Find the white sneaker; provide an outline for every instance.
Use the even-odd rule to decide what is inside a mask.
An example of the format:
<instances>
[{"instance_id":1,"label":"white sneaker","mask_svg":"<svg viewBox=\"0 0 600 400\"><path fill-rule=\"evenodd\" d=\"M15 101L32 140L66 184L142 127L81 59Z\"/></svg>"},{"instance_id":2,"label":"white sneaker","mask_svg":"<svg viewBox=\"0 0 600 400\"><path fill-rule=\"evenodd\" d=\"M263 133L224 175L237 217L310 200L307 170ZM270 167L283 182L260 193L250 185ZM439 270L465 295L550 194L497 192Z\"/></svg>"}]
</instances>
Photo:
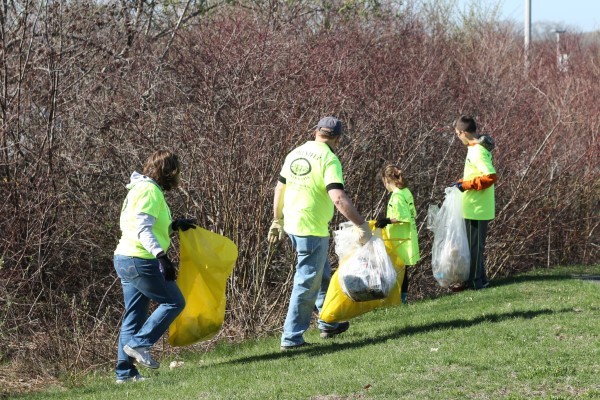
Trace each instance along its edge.
<instances>
[{"instance_id":1,"label":"white sneaker","mask_svg":"<svg viewBox=\"0 0 600 400\"><path fill-rule=\"evenodd\" d=\"M150 353L149 348L144 347L132 348L126 344L123 349L126 354L131 357L135 358L138 363L143 366L149 368L154 369L159 368L160 364L153 359Z\"/></svg>"},{"instance_id":2,"label":"white sneaker","mask_svg":"<svg viewBox=\"0 0 600 400\"><path fill-rule=\"evenodd\" d=\"M143 377L143 376L140 374L125 378L120 378L116 379L116 384L122 384L132 382L139 382L144 381L148 378Z\"/></svg>"}]
</instances>

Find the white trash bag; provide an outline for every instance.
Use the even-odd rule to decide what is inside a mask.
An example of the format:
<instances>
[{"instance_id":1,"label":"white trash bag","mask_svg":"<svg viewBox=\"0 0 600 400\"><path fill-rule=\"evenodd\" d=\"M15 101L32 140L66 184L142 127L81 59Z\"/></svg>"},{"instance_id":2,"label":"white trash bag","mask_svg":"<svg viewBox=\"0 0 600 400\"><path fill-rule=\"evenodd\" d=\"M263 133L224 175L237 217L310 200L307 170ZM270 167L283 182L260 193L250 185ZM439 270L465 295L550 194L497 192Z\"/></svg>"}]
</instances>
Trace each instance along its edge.
<instances>
[{"instance_id":1,"label":"white trash bag","mask_svg":"<svg viewBox=\"0 0 600 400\"><path fill-rule=\"evenodd\" d=\"M446 197L441 207L434 218L432 229L434 235L434 239L432 251L432 271L434 277L441 287L446 287L456 284L462 283L468 280L470 267L470 253L464 218L462 208L462 193L457 187L450 187L445 189Z\"/></svg>"},{"instance_id":2,"label":"white trash bag","mask_svg":"<svg viewBox=\"0 0 600 400\"><path fill-rule=\"evenodd\" d=\"M360 246L358 239L358 234L355 229L347 229L350 227L341 225L342 229L334 232L336 251L340 260L340 267L338 271L338 277L341 289L353 302L360 302L386 298L396 283L396 272L388 255L383 241L380 237L374 236L364 245Z\"/></svg>"},{"instance_id":3,"label":"white trash bag","mask_svg":"<svg viewBox=\"0 0 600 400\"><path fill-rule=\"evenodd\" d=\"M440 209L438 205L436 204L432 204L428 206L427 223L427 229L432 230L435 224L435 221Z\"/></svg>"},{"instance_id":4,"label":"white trash bag","mask_svg":"<svg viewBox=\"0 0 600 400\"><path fill-rule=\"evenodd\" d=\"M335 246L335 252L338 257L340 265L344 263L346 258L350 256L361 247L359 241L359 233L357 229L354 229L354 224L351 222L344 222L339 225L339 229L334 231L333 234Z\"/></svg>"}]
</instances>

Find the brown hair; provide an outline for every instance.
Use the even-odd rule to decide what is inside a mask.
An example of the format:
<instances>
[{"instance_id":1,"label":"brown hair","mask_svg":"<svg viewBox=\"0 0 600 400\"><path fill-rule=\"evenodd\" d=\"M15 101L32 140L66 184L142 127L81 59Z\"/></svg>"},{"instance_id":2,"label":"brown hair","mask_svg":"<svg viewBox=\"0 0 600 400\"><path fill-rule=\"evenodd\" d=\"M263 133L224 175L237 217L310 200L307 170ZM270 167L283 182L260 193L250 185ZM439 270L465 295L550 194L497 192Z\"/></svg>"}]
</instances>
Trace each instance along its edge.
<instances>
[{"instance_id":1,"label":"brown hair","mask_svg":"<svg viewBox=\"0 0 600 400\"><path fill-rule=\"evenodd\" d=\"M472 134L476 133L477 129L477 127L475 121L472 117L464 115L462 115L454 121L454 128L461 132L467 132Z\"/></svg>"},{"instance_id":2,"label":"brown hair","mask_svg":"<svg viewBox=\"0 0 600 400\"><path fill-rule=\"evenodd\" d=\"M380 175L382 179L386 179L391 182L397 187L401 189L407 187L406 181L402 175L402 172L398 166L394 165L386 165L381 171Z\"/></svg>"},{"instance_id":3,"label":"brown hair","mask_svg":"<svg viewBox=\"0 0 600 400\"><path fill-rule=\"evenodd\" d=\"M143 169L143 174L151 178L164 190L168 191L177 187L179 180L180 166L178 156L167 150L159 150L155 152L147 159Z\"/></svg>"}]
</instances>

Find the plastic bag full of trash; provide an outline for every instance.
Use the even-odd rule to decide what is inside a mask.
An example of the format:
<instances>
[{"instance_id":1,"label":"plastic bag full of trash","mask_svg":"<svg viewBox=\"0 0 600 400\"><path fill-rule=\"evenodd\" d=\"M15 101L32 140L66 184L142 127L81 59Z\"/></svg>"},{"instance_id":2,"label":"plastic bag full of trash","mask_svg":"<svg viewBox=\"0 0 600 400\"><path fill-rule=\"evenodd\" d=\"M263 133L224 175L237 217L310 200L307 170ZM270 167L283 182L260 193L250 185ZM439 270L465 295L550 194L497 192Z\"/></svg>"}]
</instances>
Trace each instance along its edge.
<instances>
[{"instance_id":1,"label":"plastic bag full of trash","mask_svg":"<svg viewBox=\"0 0 600 400\"><path fill-rule=\"evenodd\" d=\"M355 302L360 302L386 298L390 293L396 282L396 272L390 258L387 253L383 240L377 236L373 236L366 244L355 249L350 255L344 254L344 259L340 261L340 267L338 271L338 277L341 289L345 295Z\"/></svg>"},{"instance_id":2,"label":"plastic bag full of trash","mask_svg":"<svg viewBox=\"0 0 600 400\"><path fill-rule=\"evenodd\" d=\"M470 253L462 209L462 193L457 187L450 187L445 189L446 196L442 206L436 214L432 222L432 229L434 236L434 240L432 250L432 269L433 275L437 282L443 287L447 287L454 284L459 284L468 280L470 267Z\"/></svg>"}]
</instances>

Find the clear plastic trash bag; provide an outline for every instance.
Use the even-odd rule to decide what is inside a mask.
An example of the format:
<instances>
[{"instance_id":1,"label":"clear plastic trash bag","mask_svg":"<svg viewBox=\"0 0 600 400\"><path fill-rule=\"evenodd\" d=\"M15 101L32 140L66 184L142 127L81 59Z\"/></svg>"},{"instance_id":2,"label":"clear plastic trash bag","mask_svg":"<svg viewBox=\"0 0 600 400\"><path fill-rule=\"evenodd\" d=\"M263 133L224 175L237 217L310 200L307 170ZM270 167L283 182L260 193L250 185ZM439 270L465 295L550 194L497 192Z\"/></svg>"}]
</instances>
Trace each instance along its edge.
<instances>
[{"instance_id":1,"label":"clear plastic trash bag","mask_svg":"<svg viewBox=\"0 0 600 400\"><path fill-rule=\"evenodd\" d=\"M469 277L470 263L470 253L463 214L462 193L457 187L450 187L445 189L446 197L437 214L434 208L430 208L433 220L431 229L434 235L434 240L432 250L432 271L434 277L441 287L446 287L467 281Z\"/></svg>"},{"instance_id":2,"label":"clear plastic trash bag","mask_svg":"<svg viewBox=\"0 0 600 400\"><path fill-rule=\"evenodd\" d=\"M439 206L436 204L431 204L433 205L429 205L428 209L427 220L427 229L432 230L435 224L435 220L440 210Z\"/></svg>"},{"instance_id":3,"label":"clear plastic trash bag","mask_svg":"<svg viewBox=\"0 0 600 400\"><path fill-rule=\"evenodd\" d=\"M359 233L357 229L354 229L354 224L350 222L345 222L340 224L338 230L333 231L333 236L335 245L334 250L338 257L340 265L357 250L361 247L359 241Z\"/></svg>"},{"instance_id":4,"label":"clear plastic trash bag","mask_svg":"<svg viewBox=\"0 0 600 400\"><path fill-rule=\"evenodd\" d=\"M345 261L356 251L361 247L358 241L358 232L354 229L349 229L354 225L350 223L340 224L341 229L334 232L335 250L340 260L340 267L333 273L319 318L328 323L344 322L378 308L395 306L401 304L401 289L404 276L404 263L397 254L396 247L399 241L390 241L386 236L386 231L374 228L375 221L369 221L372 230L374 230L374 235L382 235L387 253L391 260L396 272L396 281L387 298L368 301L355 302L342 291L338 276L343 269Z\"/></svg>"},{"instance_id":5,"label":"clear plastic trash bag","mask_svg":"<svg viewBox=\"0 0 600 400\"><path fill-rule=\"evenodd\" d=\"M396 271L386 251L385 243L380 237L374 236L362 247L358 242L358 236L353 229L342 228L334 238L336 245L336 251L340 259L341 267L338 272L338 280L343 293L356 302L367 301L386 298L396 283ZM348 230L353 232L344 232Z\"/></svg>"}]
</instances>

